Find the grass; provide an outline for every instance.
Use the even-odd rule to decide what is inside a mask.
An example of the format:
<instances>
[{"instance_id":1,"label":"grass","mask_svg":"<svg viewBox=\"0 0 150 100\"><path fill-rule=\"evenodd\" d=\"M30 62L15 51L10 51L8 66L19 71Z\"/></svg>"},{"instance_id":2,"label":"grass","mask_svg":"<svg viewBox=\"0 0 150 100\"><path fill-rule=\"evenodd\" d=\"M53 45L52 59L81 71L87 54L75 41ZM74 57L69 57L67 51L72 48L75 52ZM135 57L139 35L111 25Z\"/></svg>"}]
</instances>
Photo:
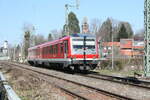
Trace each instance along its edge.
<instances>
[{"instance_id":1,"label":"grass","mask_svg":"<svg viewBox=\"0 0 150 100\"><path fill-rule=\"evenodd\" d=\"M118 71L105 69L101 69L99 70L94 70L97 72L101 74L110 75L115 75L119 76L117 75L122 76L134 76L134 74L135 72L142 75L144 74L144 71L136 70L122 71Z\"/></svg>"}]
</instances>

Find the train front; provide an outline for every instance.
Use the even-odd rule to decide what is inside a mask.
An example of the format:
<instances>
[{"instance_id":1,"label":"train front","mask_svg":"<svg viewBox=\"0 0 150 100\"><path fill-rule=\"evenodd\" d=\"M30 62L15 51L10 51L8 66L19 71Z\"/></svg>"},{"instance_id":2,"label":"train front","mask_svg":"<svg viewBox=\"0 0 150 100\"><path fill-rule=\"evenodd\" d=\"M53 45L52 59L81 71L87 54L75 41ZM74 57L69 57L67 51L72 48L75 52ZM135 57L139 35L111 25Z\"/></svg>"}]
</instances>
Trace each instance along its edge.
<instances>
[{"instance_id":1,"label":"train front","mask_svg":"<svg viewBox=\"0 0 150 100\"><path fill-rule=\"evenodd\" d=\"M71 39L71 59L72 63L71 61L72 64L71 64L75 69L82 70L91 70L95 69L97 65L99 60L98 61L99 56L98 49L98 45L96 39L96 37L92 35L88 35L84 34L85 35L82 35L78 36L80 35L72 36Z\"/></svg>"}]
</instances>

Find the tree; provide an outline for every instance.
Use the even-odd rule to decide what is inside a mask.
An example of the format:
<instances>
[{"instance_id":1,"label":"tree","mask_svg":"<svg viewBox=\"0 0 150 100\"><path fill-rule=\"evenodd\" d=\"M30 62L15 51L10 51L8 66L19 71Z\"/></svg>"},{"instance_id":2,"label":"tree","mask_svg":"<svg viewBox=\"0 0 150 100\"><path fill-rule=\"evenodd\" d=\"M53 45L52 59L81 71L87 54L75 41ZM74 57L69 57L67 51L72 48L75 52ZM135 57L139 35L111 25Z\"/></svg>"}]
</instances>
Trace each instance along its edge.
<instances>
[{"instance_id":1,"label":"tree","mask_svg":"<svg viewBox=\"0 0 150 100\"><path fill-rule=\"evenodd\" d=\"M99 31L98 31L101 25L101 24L100 20L95 18L96 19L92 19L90 25L90 32L97 35Z\"/></svg>"},{"instance_id":2,"label":"tree","mask_svg":"<svg viewBox=\"0 0 150 100\"><path fill-rule=\"evenodd\" d=\"M128 38L132 38L133 36L133 31L131 27L130 23L126 22L121 22L122 25L123 23L126 29L127 34L128 32Z\"/></svg>"},{"instance_id":3,"label":"tree","mask_svg":"<svg viewBox=\"0 0 150 100\"><path fill-rule=\"evenodd\" d=\"M48 41L52 41L53 40L52 35L50 32L48 36Z\"/></svg>"},{"instance_id":4,"label":"tree","mask_svg":"<svg viewBox=\"0 0 150 100\"><path fill-rule=\"evenodd\" d=\"M104 40L102 41L110 42L111 41L112 33L112 23L110 19L108 18L102 25L100 29L99 28L99 32L98 37L100 37Z\"/></svg>"},{"instance_id":5,"label":"tree","mask_svg":"<svg viewBox=\"0 0 150 100\"><path fill-rule=\"evenodd\" d=\"M68 16L68 23L69 33L80 33L80 29L79 22L76 16L73 12L70 12Z\"/></svg>"},{"instance_id":6,"label":"tree","mask_svg":"<svg viewBox=\"0 0 150 100\"><path fill-rule=\"evenodd\" d=\"M23 31L24 29L24 44L23 42L24 46L23 51L25 52L23 52L25 59L26 59L28 55L28 49L30 46L30 40L32 32L35 30L34 26L31 24L24 24Z\"/></svg>"},{"instance_id":7,"label":"tree","mask_svg":"<svg viewBox=\"0 0 150 100\"><path fill-rule=\"evenodd\" d=\"M25 31L24 38L24 52L25 60L27 58L28 54L28 49L30 46L30 37L31 33L28 29L28 31Z\"/></svg>"},{"instance_id":8,"label":"tree","mask_svg":"<svg viewBox=\"0 0 150 100\"><path fill-rule=\"evenodd\" d=\"M35 35L33 35L32 38L33 46L41 44L45 42L46 42L46 40L43 35L39 34Z\"/></svg>"},{"instance_id":9,"label":"tree","mask_svg":"<svg viewBox=\"0 0 150 100\"><path fill-rule=\"evenodd\" d=\"M17 47L13 47L15 48L15 60L18 61L19 61L19 57L21 52L21 48L19 44L18 43Z\"/></svg>"},{"instance_id":10,"label":"tree","mask_svg":"<svg viewBox=\"0 0 150 100\"><path fill-rule=\"evenodd\" d=\"M66 36L67 35L66 30L67 25L65 24L63 27L62 36Z\"/></svg>"},{"instance_id":11,"label":"tree","mask_svg":"<svg viewBox=\"0 0 150 100\"><path fill-rule=\"evenodd\" d=\"M58 39L61 37L62 37L62 30L60 30L54 29L53 31L52 29L50 33L52 34L53 40Z\"/></svg>"},{"instance_id":12,"label":"tree","mask_svg":"<svg viewBox=\"0 0 150 100\"><path fill-rule=\"evenodd\" d=\"M134 36L134 40L139 41L144 41L144 29L140 29L142 30L137 31L135 35Z\"/></svg>"},{"instance_id":13,"label":"tree","mask_svg":"<svg viewBox=\"0 0 150 100\"><path fill-rule=\"evenodd\" d=\"M128 38L128 33L126 29L124 24L122 24L118 33L117 40L119 43L120 41L120 39L123 38Z\"/></svg>"}]
</instances>

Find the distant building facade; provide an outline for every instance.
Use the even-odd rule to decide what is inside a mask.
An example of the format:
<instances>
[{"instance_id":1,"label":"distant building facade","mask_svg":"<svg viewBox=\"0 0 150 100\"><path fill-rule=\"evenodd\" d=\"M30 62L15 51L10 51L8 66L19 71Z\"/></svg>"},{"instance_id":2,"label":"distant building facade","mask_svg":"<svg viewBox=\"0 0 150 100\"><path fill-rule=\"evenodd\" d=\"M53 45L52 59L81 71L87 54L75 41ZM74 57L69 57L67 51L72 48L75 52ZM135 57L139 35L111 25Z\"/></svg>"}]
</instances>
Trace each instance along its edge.
<instances>
[{"instance_id":1,"label":"distant building facade","mask_svg":"<svg viewBox=\"0 0 150 100\"><path fill-rule=\"evenodd\" d=\"M134 39L120 39L120 42L103 42L102 45L102 49L103 47L102 51L103 57L110 58L111 58L112 54L112 45L114 48L114 53L115 57L142 57L143 54L144 56L144 41L134 41Z\"/></svg>"},{"instance_id":2,"label":"distant building facade","mask_svg":"<svg viewBox=\"0 0 150 100\"><path fill-rule=\"evenodd\" d=\"M8 60L9 58L9 52L8 48L9 50L8 45L8 41L4 41L3 45L0 47L0 60Z\"/></svg>"},{"instance_id":3,"label":"distant building facade","mask_svg":"<svg viewBox=\"0 0 150 100\"><path fill-rule=\"evenodd\" d=\"M84 33L82 34L89 33L89 28L88 19L85 17L82 23L82 27L81 25L82 29L82 33Z\"/></svg>"}]
</instances>

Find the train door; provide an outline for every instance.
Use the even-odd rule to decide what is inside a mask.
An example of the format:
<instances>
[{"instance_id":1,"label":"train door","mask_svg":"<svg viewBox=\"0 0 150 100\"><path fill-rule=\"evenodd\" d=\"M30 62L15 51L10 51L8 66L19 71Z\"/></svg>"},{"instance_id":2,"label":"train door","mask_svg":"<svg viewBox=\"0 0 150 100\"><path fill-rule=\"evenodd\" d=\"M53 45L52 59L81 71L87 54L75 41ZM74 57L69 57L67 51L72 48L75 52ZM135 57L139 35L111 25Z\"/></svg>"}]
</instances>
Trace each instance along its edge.
<instances>
[{"instance_id":1,"label":"train door","mask_svg":"<svg viewBox=\"0 0 150 100\"><path fill-rule=\"evenodd\" d=\"M42 58L42 55L43 51L41 47L40 48L40 58Z\"/></svg>"},{"instance_id":2,"label":"train door","mask_svg":"<svg viewBox=\"0 0 150 100\"><path fill-rule=\"evenodd\" d=\"M39 56L39 46L36 50L36 57L38 60Z\"/></svg>"},{"instance_id":3,"label":"train door","mask_svg":"<svg viewBox=\"0 0 150 100\"><path fill-rule=\"evenodd\" d=\"M65 40L64 43L64 58L67 58L68 54L68 40Z\"/></svg>"},{"instance_id":4,"label":"train door","mask_svg":"<svg viewBox=\"0 0 150 100\"><path fill-rule=\"evenodd\" d=\"M63 58L64 56L64 47L63 43L60 43L60 57Z\"/></svg>"},{"instance_id":5,"label":"train door","mask_svg":"<svg viewBox=\"0 0 150 100\"><path fill-rule=\"evenodd\" d=\"M40 57L40 47L38 47L38 60Z\"/></svg>"}]
</instances>

